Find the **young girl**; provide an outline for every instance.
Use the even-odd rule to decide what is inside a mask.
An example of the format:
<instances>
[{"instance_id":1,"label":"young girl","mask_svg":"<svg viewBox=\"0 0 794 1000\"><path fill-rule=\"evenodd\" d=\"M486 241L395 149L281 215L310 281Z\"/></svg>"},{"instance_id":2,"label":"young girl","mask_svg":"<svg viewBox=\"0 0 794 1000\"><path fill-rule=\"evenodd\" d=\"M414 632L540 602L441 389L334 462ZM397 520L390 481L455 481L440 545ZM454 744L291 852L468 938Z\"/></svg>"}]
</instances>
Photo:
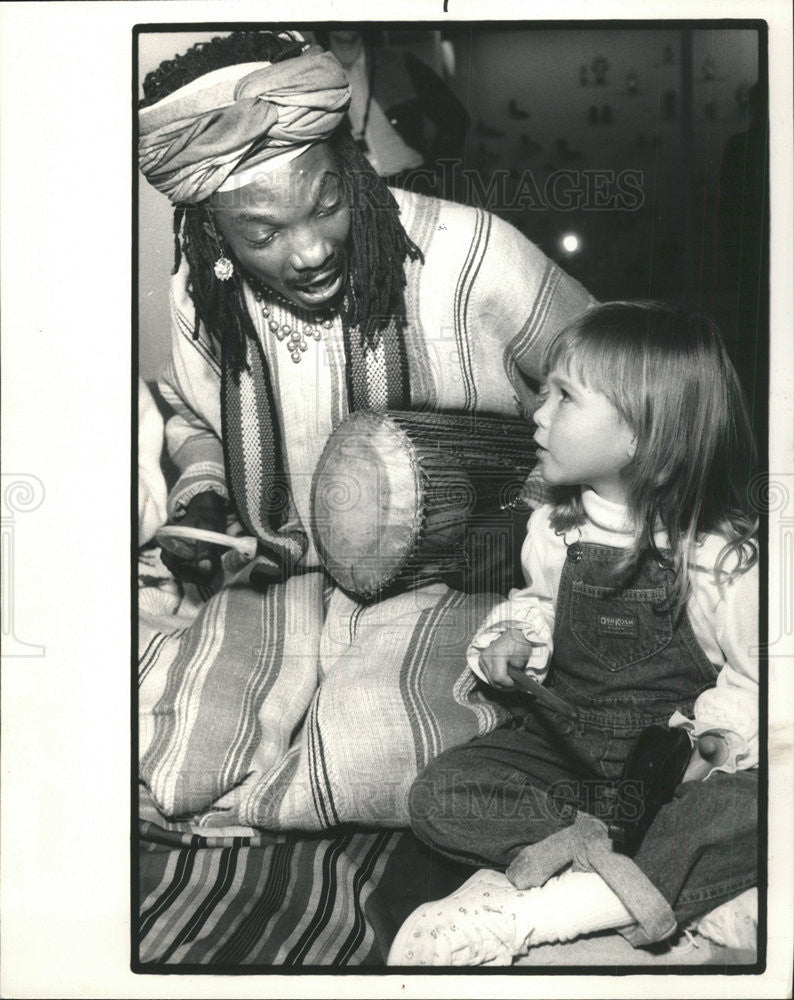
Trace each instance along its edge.
<instances>
[{"instance_id":1,"label":"young girl","mask_svg":"<svg viewBox=\"0 0 794 1000\"><path fill-rule=\"evenodd\" d=\"M525 718L441 755L419 775L410 793L413 828L421 839L456 860L511 871L480 870L453 895L415 910L398 933L388 959L391 965L507 964L530 947L617 927L635 946L666 938L679 923L700 916L756 884L757 720L757 556L751 520L741 508L746 495L731 480L748 474L752 435L738 380L718 333L708 320L654 303L611 303L590 310L560 332L546 350L542 403L534 415L540 472L554 501L533 512L521 556L527 585L494 609L469 647L469 665L483 680L502 691L515 688L507 667L520 667L577 710L572 721L531 698ZM687 729L694 750L674 799L661 808L632 859L614 852L606 834L612 793L637 735L651 724ZM525 865L546 875L523 883L515 874ZM541 885L542 879L573 859L574 865Z\"/></svg>"}]
</instances>

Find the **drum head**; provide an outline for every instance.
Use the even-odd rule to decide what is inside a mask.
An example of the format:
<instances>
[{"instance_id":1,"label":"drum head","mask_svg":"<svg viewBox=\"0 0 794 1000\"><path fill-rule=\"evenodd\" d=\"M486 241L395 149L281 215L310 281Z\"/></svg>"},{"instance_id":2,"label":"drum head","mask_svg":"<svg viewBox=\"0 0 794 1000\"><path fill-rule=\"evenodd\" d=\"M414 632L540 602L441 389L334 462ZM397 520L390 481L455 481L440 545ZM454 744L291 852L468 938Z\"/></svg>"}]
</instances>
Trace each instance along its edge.
<instances>
[{"instance_id":1,"label":"drum head","mask_svg":"<svg viewBox=\"0 0 794 1000\"><path fill-rule=\"evenodd\" d=\"M396 579L413 550L420 530L423 504L423 483L412 445L406 433L384 413L360 412L348 417L329 437L315 472L312 489L312 527L316 549L325 567L342 587L361 596L370 597Z\"/></svg>"}]
</instances>

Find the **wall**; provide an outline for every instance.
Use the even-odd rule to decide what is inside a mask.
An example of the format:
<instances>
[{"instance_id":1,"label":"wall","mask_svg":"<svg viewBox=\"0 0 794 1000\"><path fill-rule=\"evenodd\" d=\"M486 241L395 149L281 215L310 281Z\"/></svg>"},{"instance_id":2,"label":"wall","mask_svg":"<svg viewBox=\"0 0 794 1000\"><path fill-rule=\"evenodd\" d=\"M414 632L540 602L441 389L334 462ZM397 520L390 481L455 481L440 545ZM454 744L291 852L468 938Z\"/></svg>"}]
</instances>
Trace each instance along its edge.
<instances>
[{"instance_id":1,"label":"wall","mask_svg":"<svg viewBox=\"0 0 794 1000\"><path fill-rule=\"evenodd\" d=\"M456 92L469 108L472 120L466 165L500 193L504 177L505 199L488 205L520 228L600 297L653 295L676 298L703 268L713 271L716 216L721 151L729 135L747 128L747 107L735 99L737 88L747 89L758 77L757 34L746 30L697 30L692 33L690 118L682 71L682 33L680 29L647 28L627 30L541 30L497 31L455 38L457 67ZM619 179L636 191L633 200L609 207L607 177ZM572 255L561 249L560 240L568 232L580 237L580 249ZM598 56L606 61L605 83L598 85L592 64ZM518 202L515 194L533 190L532 182L545 198ZM512 97L524 119L511 118L507 104ZM636 89L632 94L627 83L630 71L636 73ZM712 80L705 80L704 62L710 56ZM674 109L667 106L667 92L674 94ZM606 172L597 183L590 171ZM583 67L586 86L579 82ZM554 176L559 196L554 198ZM592 184L601 192L593 197Z\"/></svg>"},{"instance_id":2,"label":"wall","mask_svg":"<svg viewBox=\"0 0 794 1000\"><path fill-rule=\"evenodd\" d=\"M138 175L139 207L138 250L139 366L140 375L148 380L154 379L168 356L170 324L168 297L168 281L173 263L174 247L172 232L172 209L168 200ZM143 96L142 83L147 73L157 68L161 62L187 50L194 44L224 34L223 32L181 32L140 34L138 38L139 96Z\"/></svg>"}]
</instances>

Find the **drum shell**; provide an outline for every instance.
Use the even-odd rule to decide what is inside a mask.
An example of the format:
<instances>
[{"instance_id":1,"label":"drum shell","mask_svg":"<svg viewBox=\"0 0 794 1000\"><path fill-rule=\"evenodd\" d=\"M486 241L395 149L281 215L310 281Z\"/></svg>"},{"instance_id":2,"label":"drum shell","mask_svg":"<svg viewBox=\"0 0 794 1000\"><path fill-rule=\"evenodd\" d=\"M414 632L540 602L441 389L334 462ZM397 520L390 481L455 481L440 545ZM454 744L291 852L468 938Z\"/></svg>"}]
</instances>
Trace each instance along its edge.
<instances>
[{"instance_id":1,"label":"drum shell","mask_svg":"<svg viewBox=\"0 0 794 1000\"><path fill-rule=\"evenodd\" d=\"M315 473L312 489L312 531L319 558L341 587L366 599L397 583L426 582L462 570L466 563L465 538L468 526L485 522L517 496L534 462L533 426L524 420L469 414L455 414L358 411L341 422L328 439Z\"/></svg>"}]
</instances>

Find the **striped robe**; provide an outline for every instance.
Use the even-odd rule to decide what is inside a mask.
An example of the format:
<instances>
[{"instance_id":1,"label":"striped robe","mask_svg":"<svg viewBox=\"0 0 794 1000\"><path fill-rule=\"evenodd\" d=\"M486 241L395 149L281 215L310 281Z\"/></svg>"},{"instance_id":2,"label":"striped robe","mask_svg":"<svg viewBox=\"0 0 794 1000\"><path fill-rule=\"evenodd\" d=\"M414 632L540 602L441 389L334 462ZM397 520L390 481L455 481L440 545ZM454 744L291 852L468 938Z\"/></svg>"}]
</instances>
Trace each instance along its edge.
<instances>
[{"instance_id":1,"label":"striped robe","mask_svg":"<svg viewBox=\"0 0 794 1000\"><path fill-rule=\"evenodd\" d=\"M170 632L141 615L140 776L160 813L189 830L241 833L251 828L321 830L352 821L372 826L407 826L407 793L416 772L441 751L492 729L505 719L505 710L480 689L465 663L466 644L493 603L492 595L465 595L438 583L405 590L379 602L361 603L335 586L322 568L309 538L304 556L286 581L258 589L247 584L247 569L229 560L225 586L204 604L192 624ZM485 211L395 190L405 228L426 259L406 265L407 329L403 331L412 408L527 415L533 410L540 352L549 335L593 302L586 292L511 226ZM338 318L295 364L268 327L269 321L295 323L285 307L276 307L268 319L248 289L247 304L270 369L292 507L282 533L300 536L309 524L311 478L327 436L348 413L343 332ZM227 497L221 428L220 365L204 332L193 340L194 313L184 265L171 284L173 353L160 381L161 392L176 412L166 429L169 453L182 474L169 497L169 514L176 519L192 497L210 488ZM383 409L396 378L392 356L383 346L368 354L359 375L359 404Z\"/></svg>"}]
</instances>

